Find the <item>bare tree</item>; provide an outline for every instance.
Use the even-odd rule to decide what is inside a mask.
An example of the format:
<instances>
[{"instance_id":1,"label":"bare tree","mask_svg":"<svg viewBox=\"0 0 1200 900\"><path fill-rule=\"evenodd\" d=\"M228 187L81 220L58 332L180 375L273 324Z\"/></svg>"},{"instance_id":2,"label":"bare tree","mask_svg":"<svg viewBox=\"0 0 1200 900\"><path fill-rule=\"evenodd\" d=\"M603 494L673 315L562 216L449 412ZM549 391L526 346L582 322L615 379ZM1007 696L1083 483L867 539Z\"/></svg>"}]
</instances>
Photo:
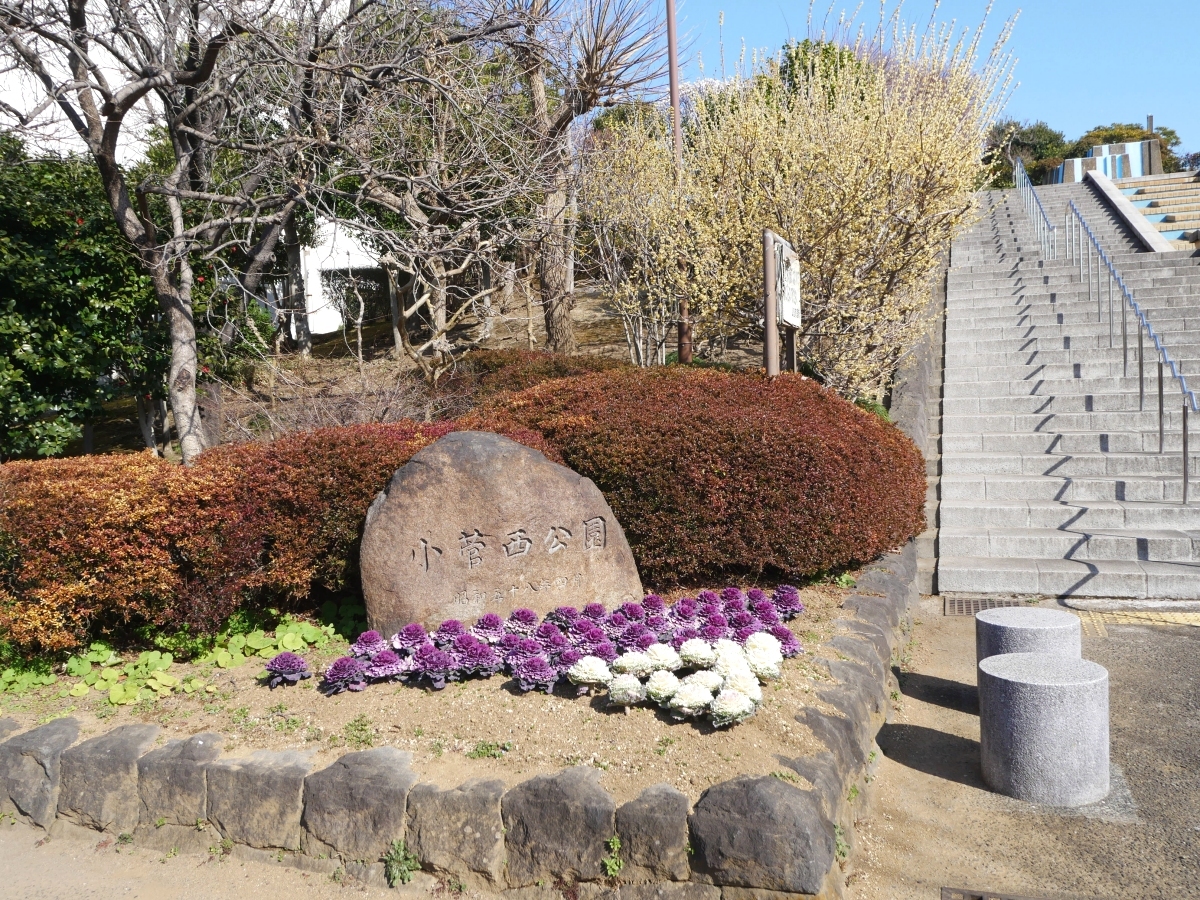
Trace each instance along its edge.
<instances>
[{"instance_id":1,"label":"bare tree","mask_svg":"<svg viewBox=\"0 0 1200 900\"><path fill-rule=\"evenodd\" d=\"M515 45L529 93L530 118L550 167L550 181L539 211L539 271L546 331L550 350L569 353L578 349L571 319L573 291L574 224L571 216L574 160L570 142L573 123L598 108L620 103L660 78L665 68L659 41L664 28L654 0L519 0L525 28ZM561 91L548 90L548 86L560 86Z\"/></svg>"},{"instance_id":2,"label":"bare tree","mask_svg":"<svg viewBox=\"0 0 1200 900\"><path fill-rule=\"evenodd\" d=\"M185 464L194 461L207 443L196 403L198 356L193 300L198 268L235 282L252 297L275 268L277 251L299 210L327 208L331 198L347 195L346 179L373 179L378 166L361 164L372 155L362 125L379 120L379 103L392 101L405 85L437 93L443 64L471 54L466 49L516 27L517 19L461 0L451 10L430 2L367 0L347 5L321 0L0 0L0 52L8 68L34 81L42 96L20 109L5 104L0 114L24 130L54 129L58 113L94 160L117 223L149 274L172 335L168 393ZM149 134L158 136L169 153L152 158L138 181L123 164L130 155L125 144ZM434 263L429 269L435 295L445 282Z\"/></svg>"}]
</instances>

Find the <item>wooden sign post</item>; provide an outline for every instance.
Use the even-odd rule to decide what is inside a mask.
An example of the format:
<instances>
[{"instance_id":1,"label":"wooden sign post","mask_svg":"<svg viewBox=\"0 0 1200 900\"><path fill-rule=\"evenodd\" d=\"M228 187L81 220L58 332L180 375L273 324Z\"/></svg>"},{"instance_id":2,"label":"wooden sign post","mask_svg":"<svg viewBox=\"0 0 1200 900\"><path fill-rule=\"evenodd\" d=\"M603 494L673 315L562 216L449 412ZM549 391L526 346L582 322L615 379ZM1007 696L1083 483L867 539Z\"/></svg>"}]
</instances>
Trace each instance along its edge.
<instances>
[{"instance_id":1,"label":"wooden sign post","mask_svg":"<svg viewBox=\"0 0 1200 900\"><path fill-rule=\"evenodd\" d=\"M798 372L797 333L802 323L799 259L791 245L769 229L763 230L764 278L764 366L769 377L780 374L779 325L785 328L785 360L788 371Z\"/></svg>"}]
</instances>

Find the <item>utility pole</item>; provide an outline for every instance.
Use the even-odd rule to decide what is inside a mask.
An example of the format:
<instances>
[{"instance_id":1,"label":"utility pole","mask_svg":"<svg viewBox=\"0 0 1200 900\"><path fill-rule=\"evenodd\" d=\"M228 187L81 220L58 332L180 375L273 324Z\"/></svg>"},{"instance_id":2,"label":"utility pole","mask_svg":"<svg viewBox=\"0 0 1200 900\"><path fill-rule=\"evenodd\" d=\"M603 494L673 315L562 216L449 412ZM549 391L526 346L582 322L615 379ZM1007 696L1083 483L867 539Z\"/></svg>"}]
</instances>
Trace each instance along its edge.
<instances>
[{"instance_id":1,"label":"utility pole","mask_svg":"<svg viewBox=\"0 0 1200 900\"><path fill-rule=\"evenodd\" d=\"M669 87L673 136L677 177L682 175L682 145L681 119L675 5L674 0L666 0L667 35L668 39ZM678 332L678 361L683 364L692 363L692 333L688 303L685 294L680 301Z\"/></svg>"}]
</instances>

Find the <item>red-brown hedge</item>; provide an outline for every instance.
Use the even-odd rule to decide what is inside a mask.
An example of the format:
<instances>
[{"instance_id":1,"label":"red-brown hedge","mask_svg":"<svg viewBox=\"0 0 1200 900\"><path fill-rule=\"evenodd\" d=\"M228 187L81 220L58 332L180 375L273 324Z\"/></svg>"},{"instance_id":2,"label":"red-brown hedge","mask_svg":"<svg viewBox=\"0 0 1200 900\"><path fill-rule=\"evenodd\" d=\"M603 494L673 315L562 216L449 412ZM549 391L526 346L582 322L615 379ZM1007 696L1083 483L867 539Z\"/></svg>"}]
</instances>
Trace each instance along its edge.
<instances>
[{"instance_id":1,"label":"red-brown hedge","mask_svg":"<svg viewBox=\"0 0 1200 900\"><path fill-rule=\"evenodd\" d=\"M522 391L545 381L585 375L598 372L623 370L630 371L633 367L627 362L599 355L582 355L570 356L541 351L515 350L484 350L473 352L464 358L460 370L451 383L464 381L469 384L475 396L480 399L500 393Z\"/></svg>"},{"instance_id":2,"label":"red-brown hedge","mask_svg":"<svg viewBox=\"0 0 1200 900\"><path fill-rule=\"evenodd\" d=\"M110 455L0 465L0 638L28 651L68 649L95 635L142 623L210 630L241 606L308 603L314 594L355 588L358 542L366 508L394 471L422 447L454 429L482 428L506 434L591 477L605 493L628 535L648 587L768 571L790 577L838 568L898 545L923 527L924 469L915 447L899 431L806 380L681 369L644 371L623 367L540 384L519 393L500 393L457 423L372 425L317 431L262 444L229 445L209 451L189 470L143 455Z\"/></svg>"},{"instance_id":3,"label":"red-brown hedge","mask_svg":"<svg viewBox=\"0 0 1200 900\"><path fill-rule=\"evenodd\" d=\"M419 449L454 429L451 423L424 424L405 422L314 431L263 444L227 445L205 453L194 467L186 469L141 453L11 463L0 467L0 636L24 649L58 650L74 647L91 635L142 622L209 631L245 603L293 603L307 601L314 590L336 592L355 582L357 545L367 506L393 473ZM538 435L518 430L509 435L554 456Z\"/></svg>"},{"instance_id":4,"label":"red-brown hedge","mask_svg":"<svg viewBox=\"0 0 1200 900\"><path fill-rule=\"evenodd\" d=\"M603 373L541 384L518 394L500 396L478 408L461 423L491 431L525 427L541 433L571 468L591 478L602 490L625 529L646 584L657 586L765 572L782 577L804 576L868 560L905 542L924 528L925 465L914 444L897 429L803 377L787 375L772 380L756 375L674 367Z\"/></svg>"}]
</instances>

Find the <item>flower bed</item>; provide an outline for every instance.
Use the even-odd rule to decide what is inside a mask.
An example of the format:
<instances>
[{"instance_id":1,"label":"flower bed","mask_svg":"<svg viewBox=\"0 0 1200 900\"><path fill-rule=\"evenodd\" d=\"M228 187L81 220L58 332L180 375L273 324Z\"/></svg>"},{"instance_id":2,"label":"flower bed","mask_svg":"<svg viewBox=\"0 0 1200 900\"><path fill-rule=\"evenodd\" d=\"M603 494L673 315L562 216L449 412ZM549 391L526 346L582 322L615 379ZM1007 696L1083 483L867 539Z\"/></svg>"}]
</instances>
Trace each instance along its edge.
<instances>
[{"instance_id":1,"label":"flower bed","mask_svg":"<svg viewBox=\"0 0 1200 900\"><path fill-rule=\"evenodd\" d=\"M706 716L719 728L748 719L763 701L760 684L780 678L783 659L802 652L796 636L782 623L804 611L798 588L782 584L770 597L763 590L730 587L718 594L708 590L668 606L659 595L649 594L639 603L629 602L610 612L600 604L590 604L582 610L560 606L540 622L533 610L517 609L506 621L490 612L468 627L459 620L447 620L431 633L413 622L387 640L376 631L363 632L350 648L350 654L336 659L325 672L320 688L326 695L362 691L369 685L399 681L441 690L450 682L507 672L521 692L540 690L550 695L562 681L574 685L579 695L607 689L608 705L629 707L643 703L657 704L678 719ZM270 686L301 680L309 674L302 658L286 651L267 664Z\"/></svg>"}]
</instances>

